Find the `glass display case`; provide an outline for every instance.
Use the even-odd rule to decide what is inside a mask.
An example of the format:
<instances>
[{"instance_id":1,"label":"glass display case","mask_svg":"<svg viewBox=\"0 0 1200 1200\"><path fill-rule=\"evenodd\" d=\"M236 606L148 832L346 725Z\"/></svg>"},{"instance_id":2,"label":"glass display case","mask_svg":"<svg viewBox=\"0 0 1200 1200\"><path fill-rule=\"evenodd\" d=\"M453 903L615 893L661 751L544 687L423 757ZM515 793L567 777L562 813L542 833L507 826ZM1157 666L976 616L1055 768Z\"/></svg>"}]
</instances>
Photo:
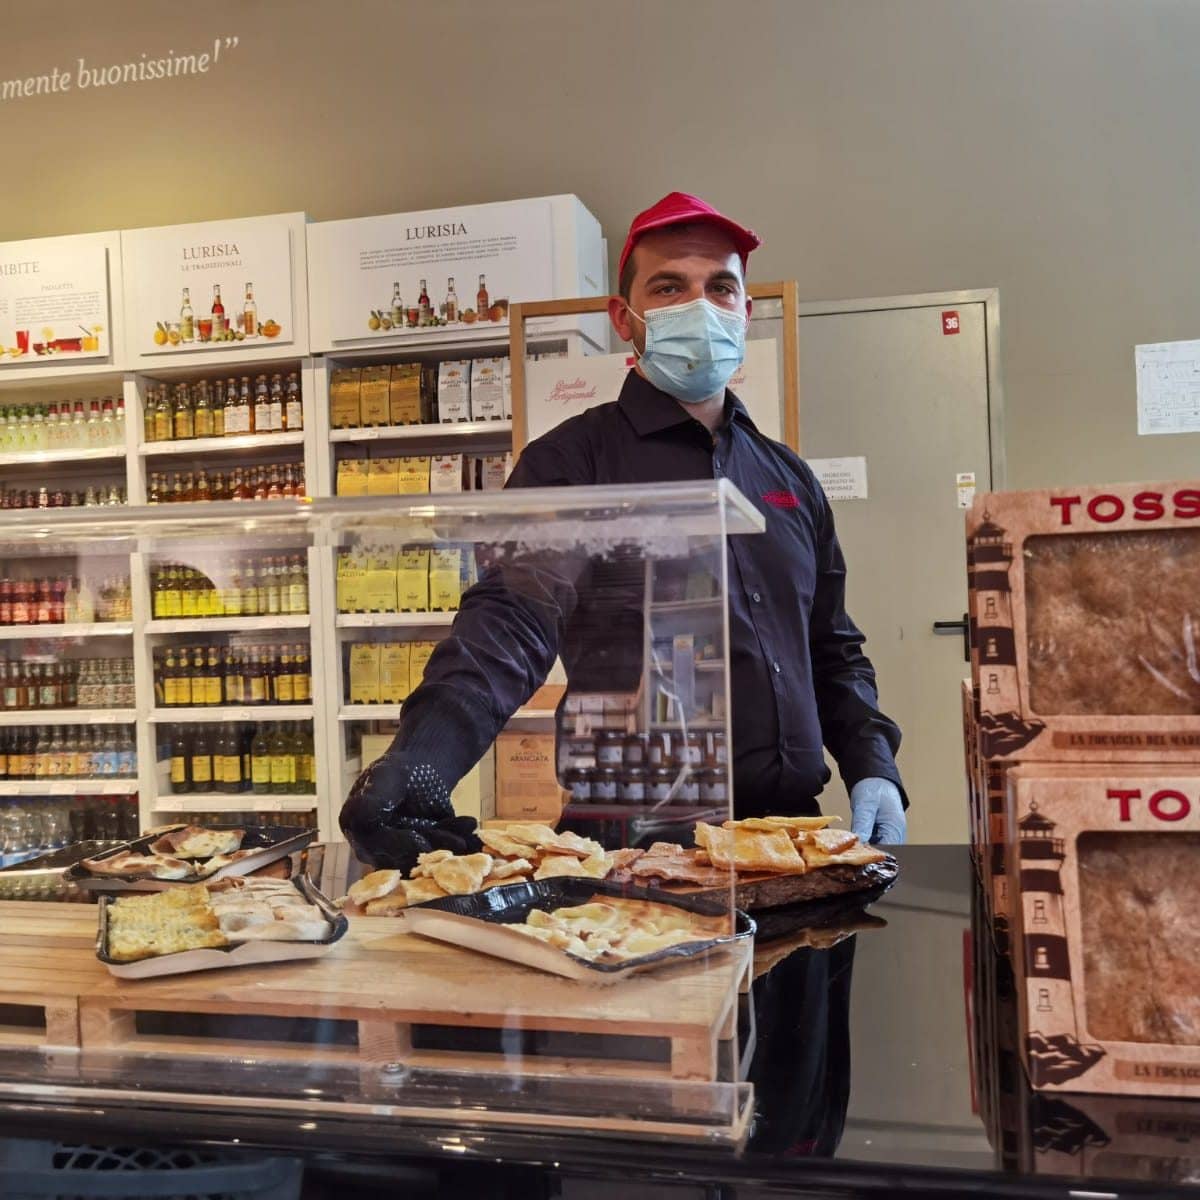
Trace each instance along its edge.
<instances>
[{"instance_id":1,"label":"glass display case","mask_svg":"<svg viewBox=\"0 0 1200 1200\"><path fill-rule=\"evenodd\" d=\"M686 850L691 877L634 873L635 851L656 846L663 862L733 815L728 740L727 538L760 533L763 518L726 480L693 483L258 504L223 503L0 514L0 636L5 642L0 799L5 859L24 884L0 889L0 1092L47 1087L56 1095L120 1105L152 1088L180 1110L269 1110L374 1123L469 1114L471 1123L736 1142L745 1134L750 1089L739 1080L752 1040L739 1025L739 1001L748 986L753 924L735 908L735 873L720 854ZM436 761L461 763L445 811L413 782L429 779L407 758L405 792L386 753L402 707L416 691L447 740ZM356 861L339 828L339 810L362 772L376 782ZM28 903L52 892L35 860L47 851L68 862L77 843L79 859L62 877L79 904Z\"/></svg>"}]
</instances>

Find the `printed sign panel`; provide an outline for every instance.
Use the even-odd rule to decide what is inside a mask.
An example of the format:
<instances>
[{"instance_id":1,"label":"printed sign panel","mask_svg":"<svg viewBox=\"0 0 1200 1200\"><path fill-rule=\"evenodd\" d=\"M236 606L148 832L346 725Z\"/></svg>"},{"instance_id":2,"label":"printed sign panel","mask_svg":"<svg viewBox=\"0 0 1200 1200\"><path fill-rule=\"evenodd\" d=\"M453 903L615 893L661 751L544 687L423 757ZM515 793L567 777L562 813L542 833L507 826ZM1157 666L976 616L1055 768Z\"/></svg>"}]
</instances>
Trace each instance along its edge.
<instances>
[{"instance_id":1,"label":"printed sign panel","mask_svg":"<svg viewBox=\"0 0 1200 1200\"><path fill-rule=\"evenodd\" d=\"M318 285L326 288L332 340L342 343L387 339L439 329L476 333L507 328L509 303L544 299L554 294L552 210L549 200L529 200L324 223L310 229L310 239L320 239L326 278Z\"/></svg>"},{"instance_id":2,"label":"printed sign panel","mask_svg":"<svg viewBox=\"0 0 1200 1200\"><path fill-rule=\"evenodd\" d=\"M111 337L107 248L103 237L77 236L0 244L0 365L25 367L53 359L102 359L108 356Z\"/></svg>"},{"instance_id":3,"label":"printed sign panel","mask_svg":"<svg viewBox=\"0 0 1200 1200\"><path fill-rule=\"evenodd\" d=\"M291 232L284 221L250 219L138 230L123 234L127 305L128 343L135 354L172 354L285 344L295 340Z\"/></svg>"},{"instance_id":4,"label":"printed sign panel","mask_svg":"<svg viewBox=\"0 0 1200 1200\"><path fill-rule=\"evenodd\" d=\"M526 368L527 418L527 440L530 441L590 407L617 399L626 376L634 361L629 352L611 355L547 358L528 363ZM777 347L775 339L756 339L747 343L745 360L728 385L743 403L761 433L775 440L780 440L782 421Z\"/></svg>"}]
</instances>

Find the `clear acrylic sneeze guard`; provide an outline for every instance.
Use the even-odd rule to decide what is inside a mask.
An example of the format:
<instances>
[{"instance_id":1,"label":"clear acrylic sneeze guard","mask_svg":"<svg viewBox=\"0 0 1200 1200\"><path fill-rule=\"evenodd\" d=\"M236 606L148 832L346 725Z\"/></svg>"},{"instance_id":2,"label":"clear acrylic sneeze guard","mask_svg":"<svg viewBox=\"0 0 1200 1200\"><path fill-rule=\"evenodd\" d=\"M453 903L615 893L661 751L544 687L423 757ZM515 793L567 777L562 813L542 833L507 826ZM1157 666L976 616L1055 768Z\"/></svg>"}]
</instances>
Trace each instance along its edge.
<instances>
[{"instance_id":1,"label":"clear acrylic sneeze guard","mask_svg":"<svg viewBox=\"0 0 1200 1200\"><path fill-rule=\"evenodd\" d=\"M677 484L272 503L34 512L0 513L0 651L4 664L0 804L6 870L0 871L0 1092L37 1104L180 1110L197 1134L246 1121L335 1122L400 1147L472 1137L478 1147L514 1131L739 1143L746 1131L751 1088L741 1081L754 1036L739 1024L739 999L748 991L753 942L735 914L731 873L655 895L621 872L620 849L691 842L696 822L731 819L726 537L759 533L763 519L726 480ZM163 826L237 826L251 847L298 835L305 848L263 869L285 883L289 865L335 901L369 868L354 861L337 821L356 775L383 751L432 654L435 672L455 687L513 675L512 663L534 661L516 713L453 795L455 809L494 833L480 860L428 877L449 898L415 907L345 905L345 928L314 956L128 979L109 972L96 941L103 892L39 865L38 856L86 844L90 856ZM652 961L636 973L622 968L625 938ZM554 667L519 648L543 645L549 635L559 655ZM179 895L193 876L153 884ZM584 914L548 915L586 902L600 905Z\"/></svg>"}]
</instances>

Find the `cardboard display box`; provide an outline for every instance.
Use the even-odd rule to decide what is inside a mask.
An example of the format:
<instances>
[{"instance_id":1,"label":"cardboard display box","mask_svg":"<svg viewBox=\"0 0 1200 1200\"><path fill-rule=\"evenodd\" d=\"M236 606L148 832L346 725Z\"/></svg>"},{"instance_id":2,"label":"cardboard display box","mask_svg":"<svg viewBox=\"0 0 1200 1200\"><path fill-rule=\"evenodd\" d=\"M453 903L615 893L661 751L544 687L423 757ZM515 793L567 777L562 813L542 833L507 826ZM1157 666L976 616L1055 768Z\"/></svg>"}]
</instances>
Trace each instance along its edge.
<instances>
[{"instance_id":1,"label":"cardboard display box","mask_svg":"<svg viewBox=\"0 0 1200 1200\"><path fill-rule=\"evenodd\" d=\"M1030 764L1011 769L1008 780L1008 873L1011 895L1012 963L1017 976L1022 1058L1031 1084L1038 1090L1200 1097L1200 923L1197 919L1197 864L1200 860L1200 767L1095 764L1089 767Z\"/></svg>"},{"instance_id":2,"label":"cardboard display box","mask_svg":"<svg viewBox=\"0 0 1200 1200\"><path fill-rule=\"evenodd\" d=\"M1200 498L1200 482L985 494L977 497L967 521L969 596L982 756L1023 761L1155 761L1200 762Z\"/></svg>"},{"instance_id":3,"label":"cardboard display box","mask_svg":"<svg viewBox=\"0 0 1200 1200\"><path fill-rule=\"evenodd\" d=\"M540 820L553 824L560 818L566 794L558 783L555 766L555 735L551 733L506 733L499 734L495 743L496 783L495 816L529 820Z\"/></svg>"}]
</instances>

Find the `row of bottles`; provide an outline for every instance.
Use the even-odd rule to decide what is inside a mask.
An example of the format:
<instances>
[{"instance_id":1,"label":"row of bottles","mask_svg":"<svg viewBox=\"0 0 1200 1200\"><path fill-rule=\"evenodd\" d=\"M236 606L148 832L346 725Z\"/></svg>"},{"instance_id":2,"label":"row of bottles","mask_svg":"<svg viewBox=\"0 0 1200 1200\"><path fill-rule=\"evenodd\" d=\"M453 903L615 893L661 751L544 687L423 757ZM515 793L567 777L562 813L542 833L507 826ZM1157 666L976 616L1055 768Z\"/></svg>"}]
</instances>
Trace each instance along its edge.
<instances>
[{"instance_id":1,"label":"row of bottles","mask_svg":"<svg viewBox=\"0 0 1200 1200\"><path fill-rule=\"evenodd\" d=\"M74 843L93 840L114 841L132 839L138 835L138 807L136 795L100 797L96 796L25 798L0 800L0 866L14 866L44 854L52 853ZM0 899L61 899L66 897L53 895L22 894L10 890L17 882L52 887L61 883L61 876L33 876L25 879L0 879Z\"/></svg>"},{"instance_id":2,"label":"row of bottles","mask_svg":"<svg viewBox=\"0 0 1200 1200\"><path fill-rule=\"evenodd\" d=\"M68 576L49 576L36 580L0 579L0 626L49 625L67 623L132 621L132 599L129 579L119 576L106 577L96 589L85 579Z\"/></svg>"},{"instance_id":3,"label":"row of bottles","mask_svg":"<svg viewBox=\"0 0 1200 1200\"><path fill-rule=\"evenodd\" d=\"M161 563L152 567L150 573L151 611L155 619L306 614L309 610L307 557L303 553L234 561L223 581L215 581L198 568L176 563Z\"/></svg>"},{"instance_id":4,"label":"row of bottles","mask_svg":"<svg viewBox=\"0 0 1200 1200\"><path fill-rule=\"evenodd\" d=\"M136 776L136 749L133 726L40 726L10 727L0 731L0 779L19 780L73 778L132 778Z\"/></svg>"},{"instance_id":5,"label":"row of bottles","mask_svg":"<svg viewBox=\"0 0 1200 1200\"><path fill-rule=\"evenodd\" d=\"M315 789L315 752L311 725L306 722L277 722L254 725L177 725L169 728L169 775L171 792L184 794L210 792L225 793L247 791L257 794L312 794Z\"/></svg>"},{"instance_id":6,"label":"row of bottles","mask_svg":"<svg viewBox=\"0 0 1200 1200\"><path fill-rule=\"evenodd\" d=\"M125 409L123 396L87 401L81 399L20 407L0 407L0 453L28 453L80 450L123 446L125 441Z\"/></svg>"},{"instance_id":7,"label":"row of bottles","mask_svg":"<svg viewBox=\"0 0 1200 1200\"><path fill-rule=\"evenodd\" d=\"M156 652L154 659L155 702L161 707L278 704L308 704L312 699L310 654L306 644L290 645L259 645L243 647L170 647Z\"/></svg>"},{"instance_id":8,"label":"row of bottles","mask_svg":"<svg viewBox=\"0 0 1200 1200\"><path fill-rule=\"evenodd\" d=\"M241 311L228 314L221 296L221 284L213 284L213 297L208 313L197 314L190 296L190 286L182 287L179 321L163 325L160 321L155 341L160 345L168 343L172 345L253 339L261 335L269 337L278 335L279 325L270 319L265 323L259 323L257 305L253 292L253 282L247 281L244 286L244 296Z\"/></svg>"},{"instance_id":9,"label":"row of bottles","mask_svg":"<svg viewBox=\"0 0 1200 1200\"><path fill-rule=\"evenodd\" d=\"M83 708L92 709L133 708L135 704L134 668L132 658L91 658L87 659L47 661L0 659L0 711Z\"/></svg>"},{"instance_id":10,"label":"row of bottles","mask_svg":"<svg viewBox=\"0 0 1200 1200\"><path fill-rule=\"evenodd\" d=\"M116 506L127 504L127 494L125 486L116 484L106 485L90 485L83 491L58 489L52 491L46 486L41 486L36 490L25 488L0 488L0 509L44 509L78 507Z\"/></svg>"},{"instance_id":11,"label":"row of bottles","mask_svg":"<svg viewBox=\"0 0 1200 1200\"><path fill-rule=\"evenodd\" d=\"M195 472L151 472L147 486L147 500L149 504L189 502L271 500L303 498L306 493L304 468L302 463L272 463L265 465L234 469L227 475L219 470L210 476L205 468Z\"/></svg>"},{"instance_id":12,"label":"row of bottles","mask_svg":"<svg viewBox=\"0 0 1200 1200\"><path fill-rule=\"evenodd\" d=\"M202 792L196 802L185 811L175 810L177 819L204 826L221 825L254 826L266 824L299 830L316 829L318 825L315 809L304 811L280 811L267 814L255 810L221 811L205 811ZM0 887L3 881L0 877Z\"/></svg>"},{"instance_id":13,"label":"row of bottles","mask_svg":"<svg viewBox=\"0 0 1200 1200\"><path fill-rule=\"evenodd\" d=\"M219 380L152 386L147 393L143 417L143 432L146 443L299 431L303 429L303 411L299 374L292 372L285 378L281 374L256 376L252 387L250 377L230 378L223 383Z\"/></svg>"}]
</instances>

